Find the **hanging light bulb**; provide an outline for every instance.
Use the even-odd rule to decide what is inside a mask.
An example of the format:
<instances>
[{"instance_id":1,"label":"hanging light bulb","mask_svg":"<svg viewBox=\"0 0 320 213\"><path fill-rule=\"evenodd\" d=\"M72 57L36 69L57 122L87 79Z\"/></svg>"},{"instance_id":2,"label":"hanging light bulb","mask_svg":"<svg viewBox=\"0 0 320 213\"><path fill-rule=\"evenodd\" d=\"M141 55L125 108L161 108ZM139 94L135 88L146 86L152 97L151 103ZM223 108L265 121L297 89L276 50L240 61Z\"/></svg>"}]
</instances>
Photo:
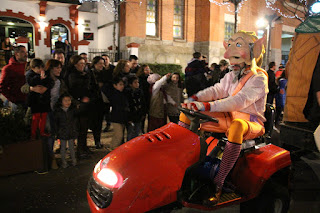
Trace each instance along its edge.
<instances>
[{"instance_id":1,"label":"hanging light bulb","mask_svg":"<svg viewBox=\"0 0 320 213\"><path fill-rule=\"evenodd\" d=\"M318 1L314 3L311 7L311 12L316 14L319 13L320 13L320 2Z\"/></svg>"}]
</instances>

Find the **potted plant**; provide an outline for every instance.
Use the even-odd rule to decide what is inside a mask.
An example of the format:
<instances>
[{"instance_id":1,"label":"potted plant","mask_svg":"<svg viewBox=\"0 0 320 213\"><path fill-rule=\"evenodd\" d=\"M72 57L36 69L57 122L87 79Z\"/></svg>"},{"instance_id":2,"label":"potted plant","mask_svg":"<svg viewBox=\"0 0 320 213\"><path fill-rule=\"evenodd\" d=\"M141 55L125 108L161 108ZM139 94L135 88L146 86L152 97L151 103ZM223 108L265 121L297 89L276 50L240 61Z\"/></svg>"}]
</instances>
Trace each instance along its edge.
<instances>
[{"instance_id":1,"label":"potted plant","mask_svg":"<svg viewBox=\"0 0 320 213\"><path fill-rule=\"evenodd\" d=\"M44 146L42 140L30 140L30 125L27 124L24 119L25 115L25 110L19 108L15 111L13 111L9 108L4 107L0 109L0 176L10 175L30 171L35 171L43 168L43 158L44 160L43 152Z\"/></svg>"}]
</instances>

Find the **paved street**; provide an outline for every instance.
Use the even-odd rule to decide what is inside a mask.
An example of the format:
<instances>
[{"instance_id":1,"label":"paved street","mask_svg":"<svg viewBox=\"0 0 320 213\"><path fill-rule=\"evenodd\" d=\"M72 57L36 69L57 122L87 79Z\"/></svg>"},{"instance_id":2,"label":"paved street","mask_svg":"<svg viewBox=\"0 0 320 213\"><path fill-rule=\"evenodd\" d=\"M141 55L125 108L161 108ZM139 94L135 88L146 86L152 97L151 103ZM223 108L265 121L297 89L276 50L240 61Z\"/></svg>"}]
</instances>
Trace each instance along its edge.
<instances>
[{"instance_id":1,"label":"paved street","mask_svg":"<svg viewBox=\"0 0 320 213\"><path fill-rule=\"evenodd\" d=\"M108 149L97 150L93 148L93 141L92 134L88 134L88 139L91 149L94 153L90 159L80 161L76 167L72 167L65 169L51 170L48 174L42 175L32 172L5 177L0 177L0 212L54 212L63 213L74 212L85 213L90 211L86 199L86 190L87 182L96 163L101 158L108 153ZM320 208L320 184L319 179L320 159L319 155L309 155L300 160L295 163L294 184L291 205L289 213L318 213ZM234 206L226 209L214 211L220 213L224 212L232 213L239 212L239 206ZM105 146L110 142L112 132L103 133L102 141ZM193 209L184 209L174 211L174 213L185 213L200 212ZM309 165L311 166L319 172L314 172Z\"/></svg>"}]
</instances>

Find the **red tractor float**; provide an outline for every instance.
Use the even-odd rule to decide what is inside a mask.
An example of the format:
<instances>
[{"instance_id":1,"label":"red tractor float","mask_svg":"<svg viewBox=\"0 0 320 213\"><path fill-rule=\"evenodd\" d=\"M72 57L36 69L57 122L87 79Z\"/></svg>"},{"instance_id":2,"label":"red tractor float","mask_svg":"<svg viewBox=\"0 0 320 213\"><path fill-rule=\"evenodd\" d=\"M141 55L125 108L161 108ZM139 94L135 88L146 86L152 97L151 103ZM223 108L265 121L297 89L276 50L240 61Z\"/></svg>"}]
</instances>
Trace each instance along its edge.
<instances>
[{"instance_id":1,"label":"red tractor float","mask_svg":"<svg viewBox=\"0 0 320 213\"><path fill-rule=\"evenodd\" d=\"M208 121L219 122L214 118L187 109L179 108L191 121L190 131L176 124L172 123L128 141L108 154L96 164L92 176L88 182L87 197L91 212L131 212L136 213L149 212L167 212L173 209L184 207L210 211L231 205L240 203L241 212L286 212L289 207L289 190L288 190L291 161L289 152L270 143L270 137L272 129L273 108L267 105L266 116L267 120L265 124L266 134L262 137L243 142L241 155L234 167L228 175L221 200L216 206L208 207L202 204L204 200L208 199L214 192L214 187L208 173L214 164L218 170L221 155L224 145L224 135L201 130L200 123Z\"/></svg>"}]
</instances>

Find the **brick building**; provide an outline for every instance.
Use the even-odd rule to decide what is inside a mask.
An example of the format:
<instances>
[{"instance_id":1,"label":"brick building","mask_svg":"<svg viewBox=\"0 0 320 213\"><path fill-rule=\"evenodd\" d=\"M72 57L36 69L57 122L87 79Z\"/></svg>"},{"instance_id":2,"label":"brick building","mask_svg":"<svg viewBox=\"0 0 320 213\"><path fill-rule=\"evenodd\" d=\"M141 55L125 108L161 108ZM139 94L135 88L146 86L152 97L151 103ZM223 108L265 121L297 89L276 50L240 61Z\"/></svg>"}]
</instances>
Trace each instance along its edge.
<instances>
[{"instance_id":1,"label":"brick building","mask_svg":"<svg viewBox=\"0 0 320 213\"><path fill-rule=\"evenodd\" d=\"M133 47L139 46L137 51L133 53L138 54L141 63L171 63L180 64L184 67L191 58L194 51L199 51L208 56L209 63L217 62L224 57L223 40L227 39L232 35L234 23L234 6L219 6L207 0L127 0L120 5L120 20L116 24L116 44L120 46L120 51L128 51L128 45L134 43ZM16 19L15 33L20 32L29 38L30 48L36 53L36 57L49 58L58 35L62 35L64 39L69 39L76 50L85 51L96 50L100 51L109 48L113 43L113 35L114 14L105 8L101 0L92 0L80 6L78 0L53 0L49 1L29 0L1 0L0 19L0 37L11 36L13 40L18 38L13 33L12 26L8 25L10 19ZM282 17L282 22L272 22L271 37L271 53L270 60L275 60L278 64L287 56L291 46L291 41L295 27L300 23L296 20ZM257 20L267 15L275 14L272 10L267 8L264 0L246 0L239 11L237 29L258 32ZM215 2L224 2L221 0L216 0ZM84 45L88 49L81 49ZM112 2L111 0L102 0Z\"/></svg>"},{"instance_id":2,"label":"brick building","mask_svg":"<svg viewBox=\"0 0 320 213\"><path fill-rule=\"evenodd\" d=\"M175 63L180 64L184 67L191 58L194 51L199 51L208 56L209 63L217 62L223 58L224 49L223 46L223 41L231 36L234 25L234 12L229 11L228 6L218 6L212 3L208 0L146 0L142 1L136 0L128 0L126 4L121 4L120 31L120 39L121 49L125 49L127 44L132 42L140 44L139 51L139 56L142 62ZM273 23L271 33L271 55L270 60L275 60L278 66L288 53L291 46L291 41L295 28L300 22L296 20L282 17L282 22ZM269 14L275 14L272 10L266 8L265 0L249 0L244 2L238 16L238 30L254 31L257 33L259 29L256 25L257 20ZM234 11L233 4L229 9Z\"/></svg>"}]
</instances>

